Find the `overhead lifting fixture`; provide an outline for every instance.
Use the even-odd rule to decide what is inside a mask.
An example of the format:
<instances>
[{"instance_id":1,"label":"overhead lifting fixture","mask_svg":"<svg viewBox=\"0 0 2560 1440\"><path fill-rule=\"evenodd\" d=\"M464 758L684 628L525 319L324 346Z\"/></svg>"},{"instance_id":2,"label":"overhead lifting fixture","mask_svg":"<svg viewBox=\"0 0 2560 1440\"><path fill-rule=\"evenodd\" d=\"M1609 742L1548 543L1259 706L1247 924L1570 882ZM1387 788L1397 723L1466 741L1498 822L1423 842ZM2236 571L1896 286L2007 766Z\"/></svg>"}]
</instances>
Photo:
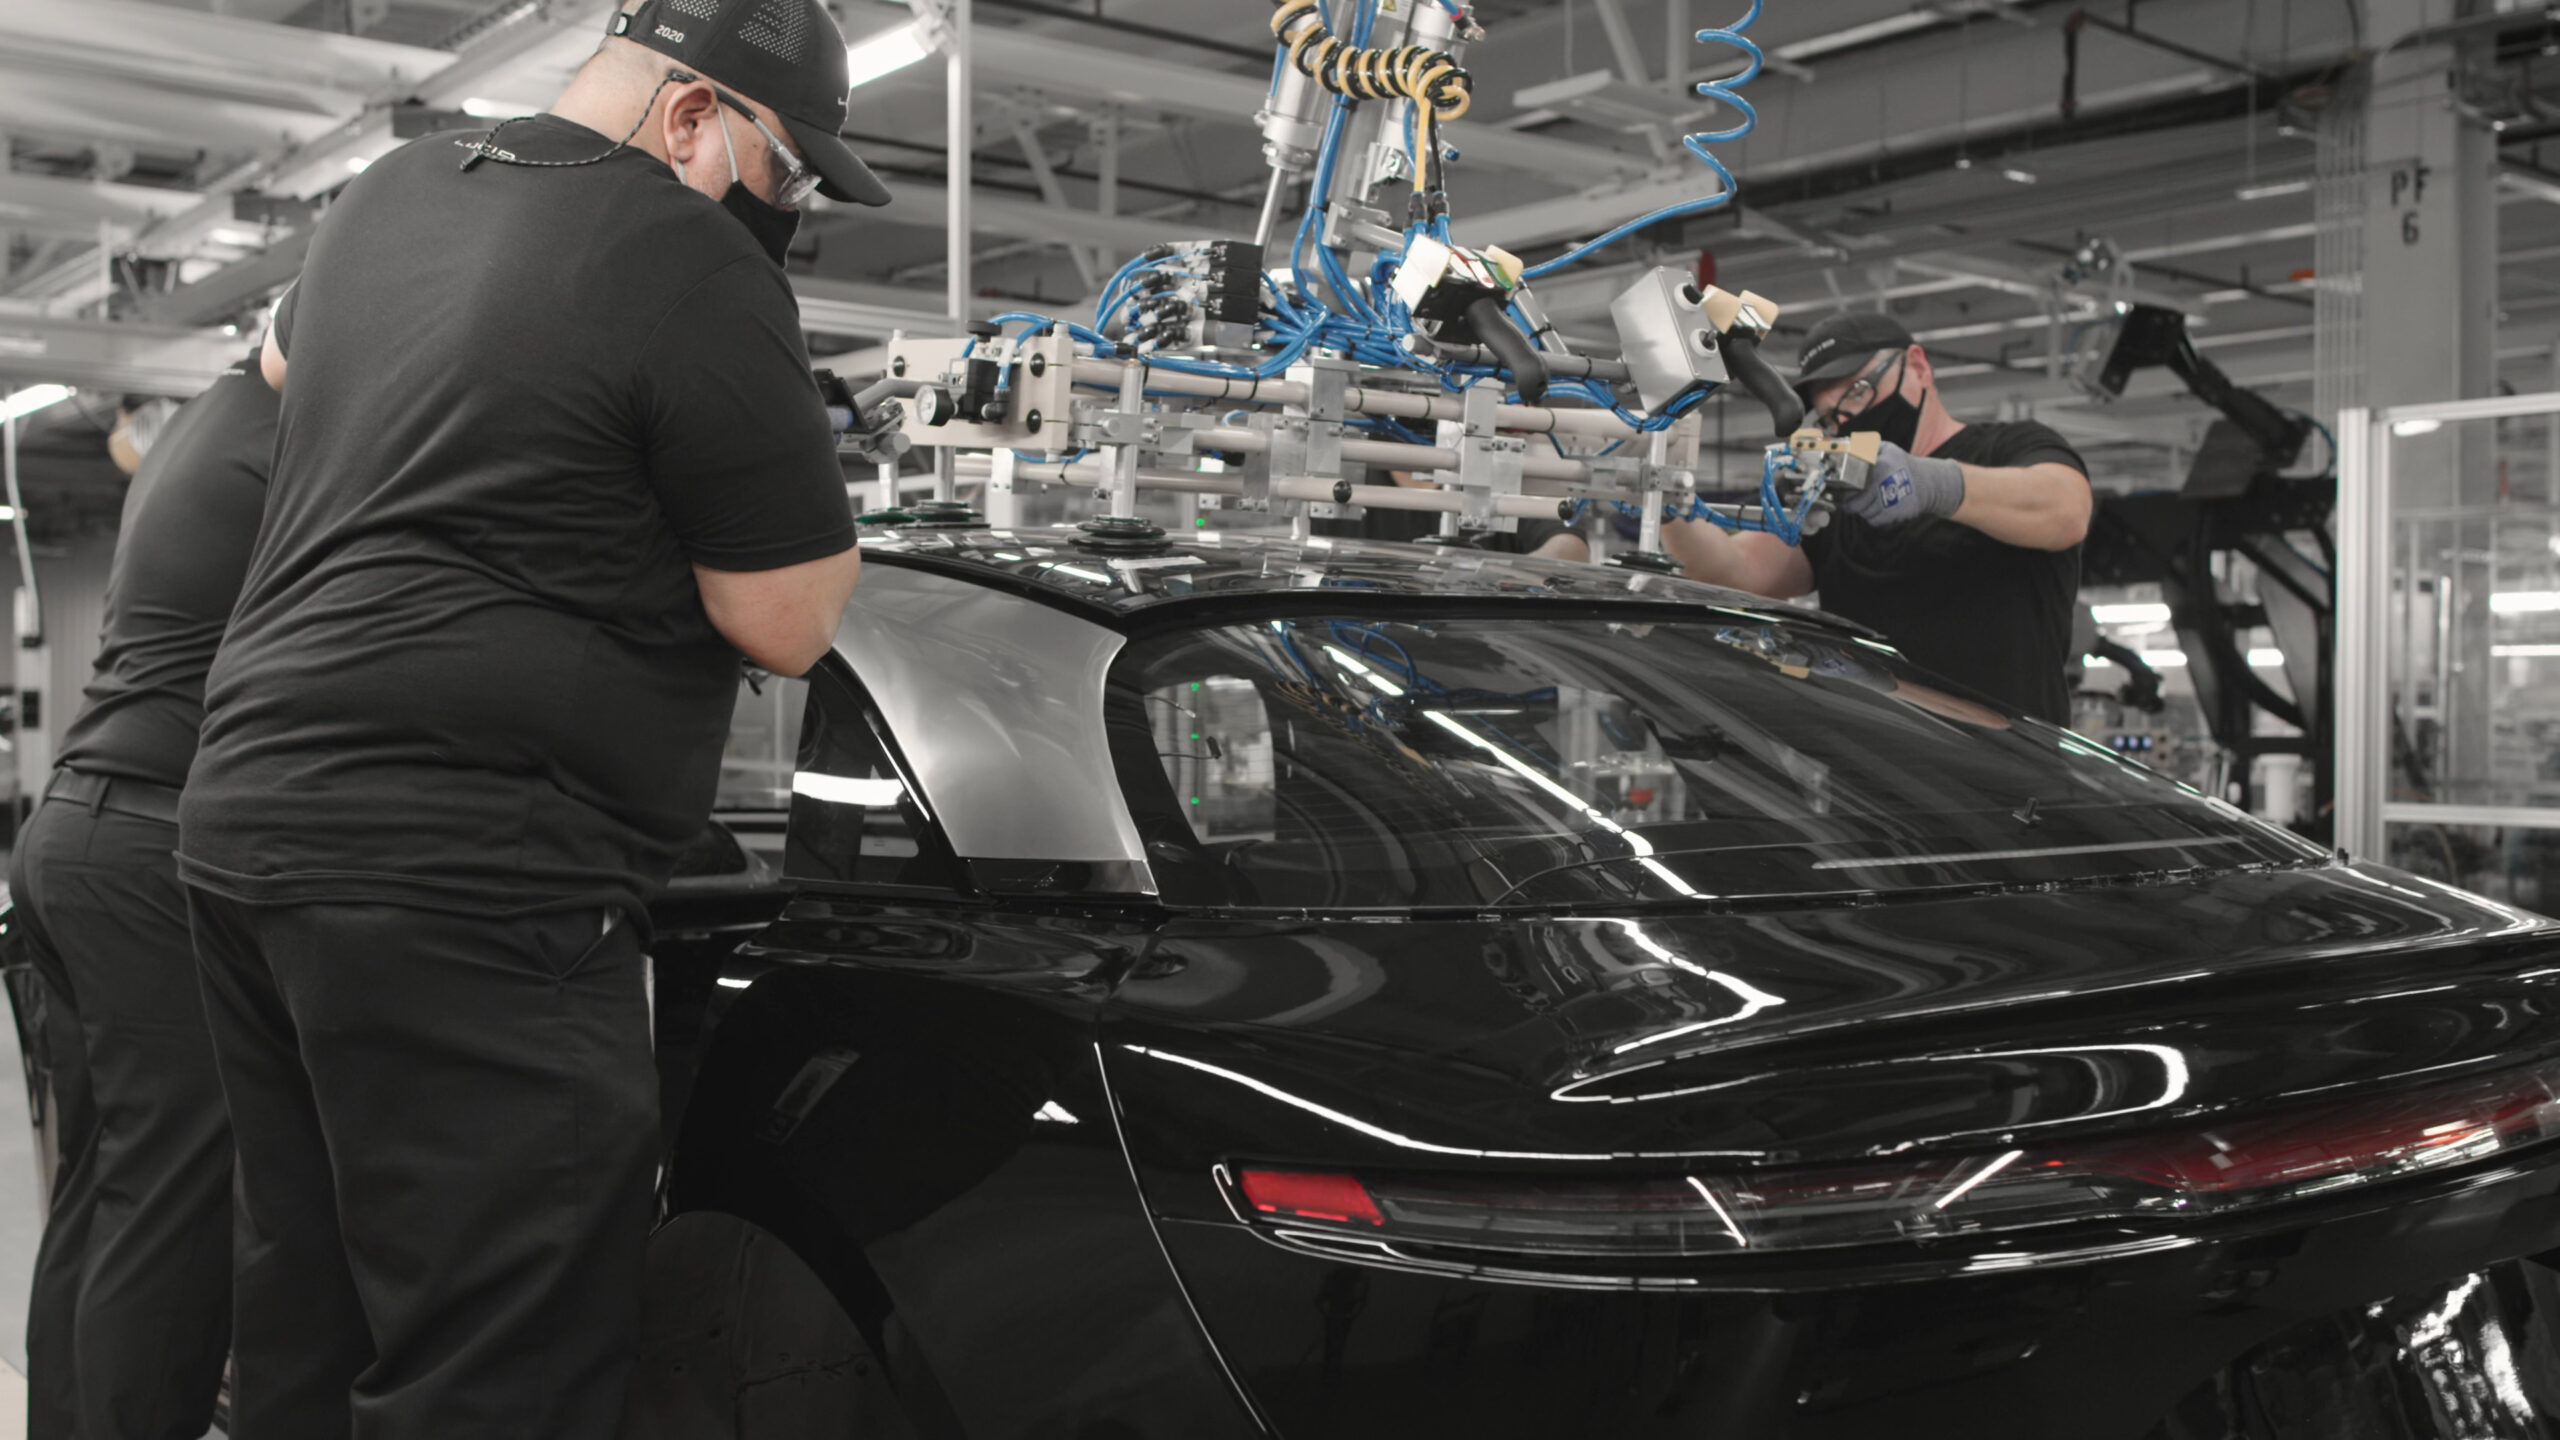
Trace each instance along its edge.
<instances>
[{"instance_id":1,"label":"overhead lifting fixture","mask_svg":"<svg viewBox=\"0 0 2560 1440\"><path fill-rule=\"evenodd\" d=\"M910 446L934 456L937 500L953 502L960 481L1092 490L1097 543L1142 543L1153 529L1137 518L1140 490L1186 492L1306 524L1356 505L1439 512L1443 537L1512 530L1523 517L1567 518L1596 503L1638 513L1638 547L1620 562L1669 568L1658 539L1665 519L1697 518L1795 540L1824 521L1837 497L1864 486L1874 448L1804 430L1802 402L1759 353L1780 312L1771 300L1697 285L1667 266L1643 275L1613 303L1617 356L1576 354L1546 320L1533 284L1654 223L1731 204L1736 182L1709 146L1748 134L1756 120L1738 90L1761 70L1761 53L1745 34L1762 7L1696 38L1741 52L1744 69L1694 90L1735 113L1734 124L1684 138L1715 179L1715 190L1613 228L1538 265L1454 235L1444 173L1461 155L1451 136L1473 100L1463 52L1484 33L1463 0L1280 0L1272 13L1273 74L1259 122L1272 177L1254 240L1168 240L1134 257L1102 285L1092 323L1012 311L955 336L894 335L884 385L902 397L895 425L847 405L848 451L885 463ZM1757 503L1708 503L1698 494L1699 403L1736 381L1769 412L1773 428ZM1429 488L1388 483L1381 470L1428 478ZM1285 238L1282 216L1292 193L1304 201Z\"/></svg>"}]
</instances>

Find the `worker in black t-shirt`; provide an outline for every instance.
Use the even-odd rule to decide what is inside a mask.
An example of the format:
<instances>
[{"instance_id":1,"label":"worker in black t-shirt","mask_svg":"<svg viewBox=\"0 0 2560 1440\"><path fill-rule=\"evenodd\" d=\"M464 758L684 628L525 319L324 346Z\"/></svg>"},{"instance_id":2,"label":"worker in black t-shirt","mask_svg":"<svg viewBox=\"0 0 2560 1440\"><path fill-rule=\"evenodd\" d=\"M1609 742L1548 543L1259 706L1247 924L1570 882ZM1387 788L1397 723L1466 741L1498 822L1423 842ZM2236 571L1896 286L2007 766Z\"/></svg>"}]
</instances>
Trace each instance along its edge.
<instances>
[{"instance_id":1,"label":"worker in black t-shirt","mask_svg":"<svg viewBox=\"0 0 2560 1440\"><path fill-rule=\"evenodd\" d=\"M199 1436L210 1428L230 1332L232 1146L175 863L179 795L197 746L206 675L241 587L262 513L279 406L251 356L178 411L145 456L128 490L106 592L102 647L43 800L21 833L9 867L18 941L43 981L59 1161L31 1291L27 1328L29 1436Z\"/></svg>"},{"instance_id":2,"label":"worker in black t-shirt","mask_svg":"<svg viewBox=\"0 0 2560 1440\"><path fill-rule=\"evenodd\" d=\"M1780 599L1818 591L1823 608L1879 630L1914 662L2033 717L2068 724L2070 694L2064 679L2079 581L2079 551L2094 505L2085 462L2053 429L2034 422L1965 424L1945 410L1927 354L1900 323L1882 314L1842 314L1817 324L1802 347L1796 384L1811 417L1832 434L1875 431L1884 442L1869 485L1798 549L1762 532L1731 533L1703 521L1666 525L1664 543L1691 578Z\"/></svg>"},{"instance_id":3,"label":"worker in black t-shirt","mask_svg":"<svg viewBox=\"0 0 2560 1440\"><path fill-rule=\"evenodd\" d=\"M182 804L180 858L239 1158L235 1434L284 1437L501 1435L576 1440L615 1434L631 1365L660 1134L643 950L647 903L708 819L743 655L770 672L801 675L829 648L860 566L842 472L780 260L808 192L877 204L888 196L839 138L849 88L842 37L820 0L641 0L548 112L475 133L430 135L379 159L332 204L271 335L266 367L283 396L273 481L248 579L209 682L206 726Z\"/></svg>"}]
</instances>

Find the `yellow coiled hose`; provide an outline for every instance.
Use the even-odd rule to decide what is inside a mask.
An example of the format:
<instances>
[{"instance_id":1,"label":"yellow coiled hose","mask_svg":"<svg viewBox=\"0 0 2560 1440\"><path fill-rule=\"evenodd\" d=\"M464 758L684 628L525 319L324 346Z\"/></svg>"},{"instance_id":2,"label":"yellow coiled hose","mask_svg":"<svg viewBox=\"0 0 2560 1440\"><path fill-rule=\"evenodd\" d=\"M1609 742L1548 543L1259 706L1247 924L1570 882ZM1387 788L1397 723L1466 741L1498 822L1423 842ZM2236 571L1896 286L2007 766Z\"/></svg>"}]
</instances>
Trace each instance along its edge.
<instances>
[{"instance_id":1,"label":"yellow coiled hose","mask_svg":"<svg viewBox=\"0 0 2560 1440\"><path fill-rule=\"evenodd\" d=\"M1352 48L1331 32L1318 10L1318 0L1280 0L1271 21L1272 32L1286 49L1289 62L1324 90L1355 100L1405 100L1413 103L1415 115L1416 190L1439 191L1439 145L1435 133L1439 125L1462 118L1471 103L1471 79L1449 53L1416 44L1390 48Z\"/></svg>"}]
</instances>

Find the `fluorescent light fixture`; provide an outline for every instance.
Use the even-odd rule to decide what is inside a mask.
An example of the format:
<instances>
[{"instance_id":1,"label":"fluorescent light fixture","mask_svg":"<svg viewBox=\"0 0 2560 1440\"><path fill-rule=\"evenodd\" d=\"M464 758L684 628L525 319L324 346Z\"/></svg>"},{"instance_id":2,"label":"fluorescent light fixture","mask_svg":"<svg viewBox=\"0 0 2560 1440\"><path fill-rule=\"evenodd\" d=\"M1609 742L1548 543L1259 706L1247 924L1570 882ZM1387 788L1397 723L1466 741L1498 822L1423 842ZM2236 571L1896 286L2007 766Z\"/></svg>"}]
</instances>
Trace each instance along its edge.
<instances>
[{"instance_id":1,"label":"fluorescent light fixture","mask_svg":"<svg viewBox=\"0 0 2560 1440\"><path fill-rule=\"evenodd\" d=\"M920 25L909 23L877 34L847 47L848 86L858 87L919 62L931 54L931 47Z\"/></svg>"},{"instance_id":2,"label":"fluorescent light fixture","mask_svg":"<svg viewBox=\"0 0 2560 1440\"><path fill-rule=\"evenodd\" d=\"M2188 665L2188 657L2180 650L2149 650L2136 652L2143 661L2154 669L2180 668Z\"/></svg>"},{"instance_id":3,"label":"fluorescent light fixture","mask_svg":"<svg viewBox=\"0 0 2560 1440\"><path fill-rule=\"evenodd\" d=\"M886 807L897 803L905 794L902 782L895 778L851 777L801 771L793 775L792 793L824 802L874 808Z\"/></svg>"},{"instance_id":4,"label":"fluorescent light fixture","mask_svg":"<svg viewBox=\"0 0 2560 1440\"><path fill-rule=\"evenodd\" d=\"M69 398L73 393L71 387L57 384L40 384L0 397L0 423L26 416Z\"/></svg>"},{"instance_id":5,"label":"fluorescent light fixture","mask_svg":"<svg viewBox=\"0 0 2560 1440\"><path fill-rule=\"evenodd\" d=\"M1768 53L1776 59L1801 62L1828 53L1886 39L1942 23L1943 17L1934 10L1924 7L1846 28L1828 34L1774 47Z\"/></svg>"},{"instance_id":6,"label":"fluorescent light fixture","mask_svg":"<svg viewBox=\"0 0 2560 1440\"><path fill-rule=\"evenodd\" d=\"M2490 598L2490 607L2495 614L2530 614L2560 611L2560 591L2540 591L2493 592Z\"/></svg>"},{"instance_id":7,"label":"fluorescent light fixture","mask_svg":"<svg viewBox=\"0 0 2560 1440\"><path fill-rule=\"evenodd\" d=\"M2172 618L2170 606L2164 603L2126 603L2092 606L2092 614L2095 622L2102 625L2167 624Z\"/></svg>"},{"instance_id":8,"label":"fluorescent light fixture","mask_svg":"<svg viewBox=\"0 0 2560 1440\"><path fill-rule=\"evenodd\" d=\"M15 507L0 504L0 524L14 523L19 517L19 513Z\"/></svg>"},{"instance_id":9,"label":"fluorescent light fixture","mask_svg":"<svg viewBox=\"0 0 2560 1440\"><path fill-rule=\"evenodd\" d=\"M2037 177L2031 172L2018 168L2005 168L2000 172L2004 178L2014 183L2029 185L2036 183Z\"/></svg>"},{"instance_id":10,"label":"fluorescent light fixture","mask_svg":"<svg viewBox=\"0 0 2560 1440\"><path fill-rule=\"evenodd\" d=\"M2393 435L2401 437L2415 437L2433 433L2442 428L2443 421L2430 418L2413 418L2393 422L2391 428Z\"/></svg>"},{"instance_id":11,"label":"fluorescent light fixture","mask_svg":"<svg viewBox=\"0 0 2560 1440\"><path fill-rule=\"evenodd\" d=\"M2311 183L2307 178L2242 187L2235 191L2235 197L2242 201L2255 201L2305 193L2311 188Z\"/></svg>"},{"instance_id":12,"label":"fluorescent light fixture","mask_svg":"<svg viewBox=\"0 0 2560 1440\"><path fill-rule=\"evenodd\" d=\"M346 167L352 174L362 174L372 163L371 157L363 156L353 156L346 160Z\"/></svg>"},{"instance_id":13,"label":"fluorescent light fixture","mask_svg":"<svg viewBox=\"0 0 2560 1440\"><path fill-rule=\"evenodd\" d=\"M2259 647L2250 649L2246 655L2247 664L2253 668L2278 668L2284 664L2284 653L2278 648Z\"/></svg>"},{"instance_id":14,"label":"fluorescent light fixture","mask_svg":"<svg viewBox=\"0 0 2560 1440\"><path fill-rule=\"evenodd\" d=\"M2560 658L2560 644L2545 643L2493 645L2493 655L2502 658Z\"/></svg>"},{"instance_id":15,"label":"fluorescent light fixture","mask_svg":"<svg viewBox=\"0 0 2560 1440\"><path fill-rule=\"evenodd\" d=\"M519 118L539 113L539 107L506 100L481 97L470 97L462 101L460 108L464 113L478 118L499 119Z\"/></svg>"}]
</instances>

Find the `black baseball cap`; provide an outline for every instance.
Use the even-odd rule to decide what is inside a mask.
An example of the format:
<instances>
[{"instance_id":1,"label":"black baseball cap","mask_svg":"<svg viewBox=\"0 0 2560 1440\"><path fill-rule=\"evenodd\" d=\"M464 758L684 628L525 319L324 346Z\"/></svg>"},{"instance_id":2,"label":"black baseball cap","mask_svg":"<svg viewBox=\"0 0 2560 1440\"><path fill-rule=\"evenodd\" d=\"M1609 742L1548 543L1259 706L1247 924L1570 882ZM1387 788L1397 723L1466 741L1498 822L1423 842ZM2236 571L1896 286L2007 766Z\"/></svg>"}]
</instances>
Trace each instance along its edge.
<instances>
[{"instance_id":1,"label":"black baseball cap","mask_svg":"<svg viewBox=\"0 0 2560 1440\"><path fill-rule=\"evenodd\" d=\"M839 135L847 115L849 90L846 48L839 28L819 0L644 0L637 8L614 16L609 32L655 50L777 112L808 165L820 176L819 194L876 207L890 203L890 193Z\"/></svg>"},{"instance_id":2,"label":"black baseball cap","mask_svg":"<svg viewBox=\"0 0 2560 1440\"><path fill-rule=\"evenodd\" d=\"M1828 316L1809 332L1799 352L1797 375L1793 383L1800 396L1806 396L1813 386L1855 375L1877 352L1888 349L1905 349L1916 343L1909 329L1886 314L1870 312L1843 313Z\"/></svg>"}]
</instances>

